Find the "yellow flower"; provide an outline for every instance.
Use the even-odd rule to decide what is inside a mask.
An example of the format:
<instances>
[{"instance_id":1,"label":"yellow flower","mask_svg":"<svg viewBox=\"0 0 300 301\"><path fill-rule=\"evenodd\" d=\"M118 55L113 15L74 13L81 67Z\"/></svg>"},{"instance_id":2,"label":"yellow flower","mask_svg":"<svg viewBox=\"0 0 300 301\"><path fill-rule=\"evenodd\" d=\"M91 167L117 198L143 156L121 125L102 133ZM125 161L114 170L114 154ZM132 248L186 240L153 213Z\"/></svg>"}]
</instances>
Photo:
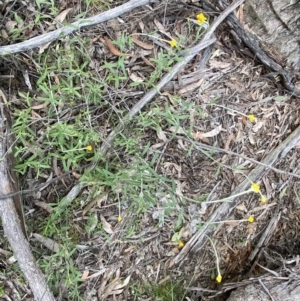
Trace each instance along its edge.
<instances>
[{"instance_id":1,"label":"yellow flower","mask_svg":"<svg viewBox=\"0 0 300 301\"><path fill-rule=\"evenodd\" d=\"M250 215L247 220L248 220L249 223L253 223L255 219L252 215Z\"/></svg>"},{"instance_id":2,"label":"yellow flower","mask_svg":"<svg viewBox=\"0 0 300 301\"><path fill-rule=\"evenodd\" d=\"M173 48L177 46L177 41L174 39L173 39L169 42L171 47Z\"/></svg>"},{"instance_id":3,"label":"yellow flower","mask_svg":"<svg viewBox=\"0 0 300 301\"><path fill-rule=\"evenodd\" d=\"M196 17L198 24L200 24L204 23L207 19L207 18L202 12L200 13L196 16Z\"/></svg>"},{"instance_id":4,"label":"yellow flower","mask_svg":"<svg viewBox=\"0 0 300 301\"><path fill-rule=\"evenodd\" d=\"M255 122L256 120L256 119L255 115L251 114L252 115L247 115L248 120L251 122Z\"/></svg>"},{"instance_id":5,"label":"yellow flower","mask_svg":"<svg viewBox=\"0 0 300 301\"><path fill-rule=\"evenodd\" d=\"M187 22L191 22L189 21L191 20L189 16L187 19Z\"/></svg>"},{"instance_id":6,"label":"yellow flower","mask_svg":"<svg viewBox=\"0 0 300 301\"><path fill-rule=\"evenodd\" d=\"M86 149L89 151L92 151L93 149L92 145L88 145L87 147L86 145Z\"/></svg>"},{"instance_id":7,"label":"yellow flower","mask_svg":"<svg viewBox=\"0 0 300 301\"><path fill-rule=\"evenodd\" d=\"M184 245L185 245L183 241L180 240L178 244L179 249L180 248L184 247Z\"/></svg>"},{"instance_id":8,"label":"yellow flower","mask_svg":"<svg viewBox=\"0 0 300 301\"><path fill-rule=\"evenodd\" d=\"M267 201L267 197L263 195L261 197L261 201L262 203L266 203Z\"/></svg>"},{"instance_id":9,"label":"yellow flower","mask_svg":"<svg viewBox=\"0 0 300 301\"><path fill-rule=\"evenodd\" d=\"M222 278L221 274L218 274L217 278L216 276L216 280L219 284L220 282L221 284Z\"/></svg>"},{"instance_id":10,"label":"yellow flower","mask_svg":"<svg viewBox=\"0 0 300 301\"><path fill-rule=\"evenodd\" d=\"M256 183L252 183L251 188L255 193L259 193L260 191L260 185Z\"/></svg>"},{"instance_id":11,"label":"yellow flower","mask_svg":"<svg viewBox=\"0 0 300 301\"><path fill-rule=\"evenodd\" d=\"M120 222L122 221L122 217L120 216L119 215L117 221Z\"/></svg>"}]
</instances>

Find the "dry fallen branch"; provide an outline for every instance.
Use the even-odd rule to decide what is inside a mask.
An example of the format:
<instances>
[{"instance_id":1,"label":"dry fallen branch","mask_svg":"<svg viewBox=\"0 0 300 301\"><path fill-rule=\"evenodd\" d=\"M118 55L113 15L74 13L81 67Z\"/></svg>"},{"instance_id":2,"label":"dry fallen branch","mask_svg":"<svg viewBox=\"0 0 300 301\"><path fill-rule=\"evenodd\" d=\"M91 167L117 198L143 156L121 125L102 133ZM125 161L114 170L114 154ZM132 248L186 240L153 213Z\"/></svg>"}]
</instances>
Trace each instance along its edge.
<instances>
[{"instance_id":1,"label":"dry fallen branch","mask_svg":"<svg viewBox=\"0 0 300 301\"><path fill-rule=\"evenodd\" d=\"M207 241L208 237L212 237L216 230L215 225L224 220L226 220L232 211L238 203L238 197L230 202L225 202L220 205L211 216L207 222L203 225L201 229L197 232L195 234L184 247L180 253L174 258L174 262L172 262L176 264L180 262L190 254L193 254L198 251L204 246ZM272 165L277 161L284 157L296 144L300 137L300 125L292 134L266 157L266 158L262 160L263 165L260 165L250 172L247 179L237 186L231 194L233 196L241 192L248 190L252 182L256 182L269 170L268 166Z\"/></svg>"},{"instance_id":2,"label":"dry fallen branch","mask_svg":"<svg viewBox=\"0 0 300 301\"><path fill-rule=\"evenodd\" d=\"M136 8L156 1L154 0L132 0L124 4L109 10L87 19L82 19L46 34L41 35L20 43L11 45L4 46L0 47L0 56L16 53L23 52L43 45L54 41L58 39L68 35L81 29L81 28L93 26L98 24L115 18L121 15L131 11Z\"/></svg>"},{"instance_id":3,"label":"dry fallen branch","mask_svg":"<svg viewBox=\"0 0 300 301\"><path fill-rule=\"evenodd\" d=\"M54 297L48 287L46 281L31 252L29 244L24 235L20 219L14 204L15 199L11 197L0 201L0 215L4 232L12 248L19 265L24 274L25 277L28 282L34 296L34 300L41 301L55 301ZM7 111L5 111L4 103L0 103L0 155L1 159L0 166L0 190L2 194L10 194L13 190L15 186L12 182L13 180L10 175L12 166L9 157L9 153L11 145L9 145L10 140L10 130L9 125L10 117Z\"/></svg>"}]
</instances>

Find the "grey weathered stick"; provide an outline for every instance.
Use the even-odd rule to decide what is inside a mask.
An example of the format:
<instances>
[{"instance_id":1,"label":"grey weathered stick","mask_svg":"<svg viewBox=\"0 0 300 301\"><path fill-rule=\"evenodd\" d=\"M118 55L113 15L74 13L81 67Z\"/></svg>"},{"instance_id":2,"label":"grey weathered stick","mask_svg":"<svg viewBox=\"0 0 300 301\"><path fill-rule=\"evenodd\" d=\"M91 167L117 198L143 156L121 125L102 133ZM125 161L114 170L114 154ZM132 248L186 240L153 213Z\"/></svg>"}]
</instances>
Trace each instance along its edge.
<instances>
[{"instance_id":1,"label":"grey weathered stick","mask_svg":"<svg viewBox=\"0 0 300 301\"><path fill-rule=\"evenodd\" d=\"M216 230L216 223L221 226L220 222L227 219L230 214L239 202L239 198L235 198L230 202L225 202L220 205L214 212L206 223L202 227L189 241L178 255L175 257L173 262L176 264L182 261L189 253L193 254L198 251L204 246L207 241L207 236L211 238ZM250 188L252 182L257 182L264 174L268 170L268 166L272 165L277 161L284 157L296 144L300 139L300 125L293 133L289 135L287 139L283 142L275 149L264 159L262 161L263 165L260 165L250 172L247 179L237 186L231 194L233 196Z\"/></svg>"},{"instance_id":2,"label":"grey weathered stick","mask_svg":"<svg viewBox=\"0 0 300 301\"><path fill-rule=\"evenodd\" d=\"M8 54L23 52L43 45L54 41L58 39L68 35L79 30L84 27L92 26L109 20L117 17L123 14L131 11L136 8L156 1L154 0L133 0L112 9L99 14L90 18L79 20L71 24L45 34L38 36L17 44L9 45L0 47L0 56Z\"/></svg>"},{"instance_id":3,"label":"grey weathered stick","mask_svg":"<svg viewBox=\"0 0 300 301\"><path fill-rule=\"evenodd\" d=\"M25 277L28 282L34 296L34 300L39 301L55 301L54 296L48 287L45 279L31 252L29 244L25 238L20 220L21 216L17 212L14 203L14 198L10 197L0 203L0 215L4 232L8 240L20 267L23 272ZM8 128L8 117L4 110L4 105L0 103L0 185L0 191L4 194L10 194L14 188L13 178L11 178L10 173L11 163L8 154L10 147L11 146L6 144L11 140L7 136L10 132Z\"/></svg>"}]
</instances>

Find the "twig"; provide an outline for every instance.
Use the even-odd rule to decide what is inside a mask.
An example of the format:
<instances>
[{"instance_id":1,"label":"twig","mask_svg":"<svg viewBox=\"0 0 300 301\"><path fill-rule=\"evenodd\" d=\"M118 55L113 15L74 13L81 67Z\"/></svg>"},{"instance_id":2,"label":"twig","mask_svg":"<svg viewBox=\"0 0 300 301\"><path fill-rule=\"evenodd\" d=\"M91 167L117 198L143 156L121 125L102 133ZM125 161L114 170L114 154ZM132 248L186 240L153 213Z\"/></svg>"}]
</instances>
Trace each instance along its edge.
<instances>
[{"instance_id":1,"label":"twig","mask_svg":"<svg viewBox=\"0 0 300 301\"><path fill-rule=\"evenodd\" d=\"M64 37L85 27L93 26L98 24L115 18L121 15L131 11L136 8L156 1L154 0L133 0L121 5L116 7L112 9L99 14L90 18L84 19L79 20L71 24L50 32L33 38L20 43L0 47L0 56L15 53L26 51L54 41L60 38Z\"/></svg>"},{"instance_id":2,"label":"twig","mask_svg":"<svg viewBox=\"0 0 300 301\"><path fill-rule=\"evenodd\" d=\"M271 299L272 301L276 301L275 300L270 293L269 289L265 286L261 279L258 279L258 280L260 284Z\"/></svg>"},{"instance_id":3,"label":"twig","mask_svg":"<svg viewBox=\"0 0 300 301\"><path fill-rule=\"evenodd\" d=\"M198 251L204 246L207 241L207 236L212 237L215 231L215 224L221 221L226 219L239 202L239 199L232 199L232 202L225 202L220 205L213 213L209 219L193 237L189 241L184 247L180 253L175 257L173 263L177 264L183 260L190 253L192 254ZM231 194L231 196L235 195L247 190L251 184L251 182L257 182L265 172L266 168L265 165L271 166L273 164L278 160L282 158L294 147L296 143L300 138L300 125L293 133L289 135L287 139L283 142L275 149L264 159L261 161L264 165L260 165L250 172L247 179L237 186Z\"/></svg>"},{"instance_id":4,"label":"twig","mask_svg":"<svg viewBox=\"0 0 300 301\"><path fill-rule=\"evenodd\" d=\"M262 236L260 238L257 244L256 245L254 250L253 250L248 258L248 261L251 262L255 259L256 256L263 246L264 245L268 245L269 240L271 239L272 235L276 229L276 228L281 216L281 215L280 211L278 214L277 212L270 221ZM254 268L255 264L252 264L253 268ZM255 260L259 259L259 255L258 258Z\"/></svg>"}]
</instances>

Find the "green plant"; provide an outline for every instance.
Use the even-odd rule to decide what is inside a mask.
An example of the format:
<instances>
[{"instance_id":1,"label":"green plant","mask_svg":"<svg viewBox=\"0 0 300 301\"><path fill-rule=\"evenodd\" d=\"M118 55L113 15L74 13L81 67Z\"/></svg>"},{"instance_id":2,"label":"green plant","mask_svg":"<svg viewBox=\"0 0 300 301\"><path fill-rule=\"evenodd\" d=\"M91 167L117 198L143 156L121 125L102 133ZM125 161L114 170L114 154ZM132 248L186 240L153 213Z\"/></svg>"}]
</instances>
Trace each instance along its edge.
<instances>
[{"instance_id":1,"label":"green plant","mask_svg":"<svg viewBox=\"0 0 300 301\"><path fill-rule=\"evenodd\" d=\"M68 296L74 300L84 300L81 296L80 287L82 282L81 277L81 273L75 265L73 258L76 254L76 248L73 243L70 243L68 238L64 236L64 242L61 246L59 252L50 256L46 256L39 259L39 264L42 269L47 277L47 281L51 289L55 294L59 294L60 290L64 289L68 292Z\"/></svg>"},{"instance_id":2,"label":"green plant","mask_svg":"<svg viewBox=\"0 0 300 301\"><path fill-rule=\"evenodd\" d=\"M132 295L134 296L134 300L139 300L142 296L146 296L152 300L161 301L181 301L185 300L185 297L187 293L186 289L184 287L182 282L178 281L174 282L168 276L167 279L159 284L155 283L151 283L139 282L131 286Z\"/></svg>"}]
</instances>

